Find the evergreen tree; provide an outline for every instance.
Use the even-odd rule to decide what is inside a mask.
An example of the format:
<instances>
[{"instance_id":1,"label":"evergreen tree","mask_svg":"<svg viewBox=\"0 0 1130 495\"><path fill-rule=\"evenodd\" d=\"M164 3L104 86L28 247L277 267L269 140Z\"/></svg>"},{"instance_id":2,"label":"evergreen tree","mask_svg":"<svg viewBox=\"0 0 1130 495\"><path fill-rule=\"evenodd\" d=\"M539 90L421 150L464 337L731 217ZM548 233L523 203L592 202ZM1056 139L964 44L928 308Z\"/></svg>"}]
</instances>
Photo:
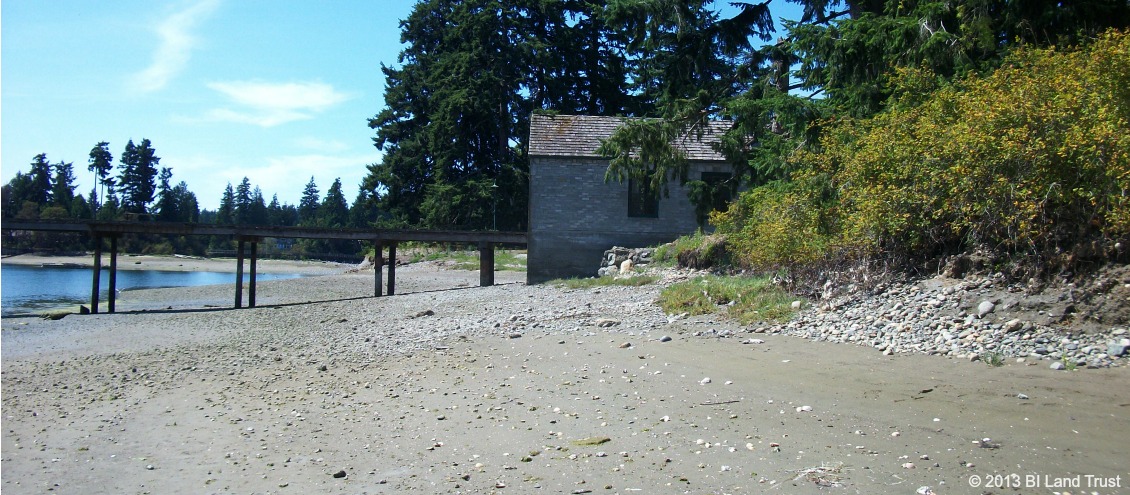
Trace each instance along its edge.
<instances>
[{"instance_id":1,"label":"evergreen tree","mask_svg":"<svg viewBox=\"0 0 1130 495\"><path fill-rule=\"evenodd\" d=\"M171 194L176 204L176 209L178 213L177 221L193 223L199 222L200 218L200 211L198 201L196 195L189 190L187 185L183 180L171 189Z\"/></svg>"},{"instance_id":2,"label":"evergreen tree","mask_svg":"<svg viewBox=\"0 0 1130 495\"><path fill-rule=\"evenodd\" d=\"M23 219L31 219L38 218L38 205L30 199L32 195L32 175L18 172L3 188L3 215L7 218L17 217ZM30 217L24 214L25 204L33 205L35 214Z\"/></svg>"},{"instance_id":3,"label":"evergreen tree","mask_svg":"<svg viewBox=\"0 0 1130 495\"><path fill-rule=\"evenodd\" d=\"M96 197L101 198L105 195L106 185L113 186L113 178L108 176L113 168L113 157L109 150L109 143L105 141L101 141L90 150L89 157L89 161L88 170L95 173L97 184L102 186L102 193ZM95 206L94 211L97 211L97 207L100 203L95 200L96 196L91 194L91 204Z\"/></svg>"},{"instance_id":4,"label":"evergreen tree","mask_svg":"<svg viewBox=\"0 0 1130 495\"><path fill-rule=\"evenodd\" d=\"M341 178L337 178L330 187L325 197L318 210L319 222L320 226L337 228L346 227L349 223L349 206L342 192Z\"/></svg>"},{"instance_id":5,"label":"evergreen tree","mask_svg":"<svg viewBox=\"0 0 1130 495\"><path fill-rule=\"evenodd\" d=\"M740 13L727 19L711 15L706 7L718 2L659 0L641 2L622 0L608 3L609 22L620 23L629 41L625 46L633 63L632 81L654 110L646 115L663 118L622 127L600 150L612 159L608 177L650 177L657 186L686 178L687 164L669 144L673 136L695 134L707 120L732 119L732 129L722 139L720 150L734 162L736 174L746 184L757 185L790 178L789 153L818 142L820 123L833 116L870 116L883 109L890 95L891 79L899 70L925 68L944 81L965 73L991 71L1017 44L1071 44L1090 38L1107 27L1126 27L1130 21L1130 4L1122 0L1087 0L1080 2L1015 2L988 0L972 3L892 0L831 2L820 0L798 0L805 10L800 19L784 22L787 32L774 43L755 48L746 43L752 35L768 41L773 32L767 16L769 4L737 4ZM667 164L659 173L650 173L656 163Z\"/></svg>"},{"instance_id":6,"label":"evergreen tree","mask_svg":"<svg viewBox=\"0 0 1130 495\"><path fill-rule=\"evenodd\" d=\"M282 225L287 226L297 226L299 222L299 215L297 207L288 203L284 203L281 208L280 214L282 219Z\"/></svg>"},{"instance_id":7,"label":"evergreen tree","mask_svg":"<svg viewBox=\"0 0 1130 495\"><path fill-rule=\"evenodd\" d=\"M378 220L379 212L375 195L361 188L350 209L349 214L349 227L359 229L368 228Z\"/></svg>"},{"instance_id":8,"label":"evergreen tree","mask_svg":"<svg viewBox=\"0 0 1130 495\"><path fill-rule=\"evenodd\" d=\"M248 208L247 220L250 225L269 225L267 207L261 189L256 185L251 194L251 199Z\"/></svg>"},{"instance_id":9,"label":"evergreen tree","mask_svg":"<svg viewBox=\"0 0 1130 495\"><path fill-rule=\"evenodd\" d=\"M897 68L926 68L946 80L971 72L981 72L993 69L1017 46L1069 46L1094 37L1110 27L1124 28L1130 25L1130 4L1124 0L1085 0L1074 2L1047 0L1024 1L988 0L969 2L901 1L894 0L830 2L809 0L804 2L805 12L799 21L788 23L788 44L800 63L797 75L803 88L824 93L837 110L855 116L867 116L879 111L890 94L891 78Z\"/></svg>"},{"instance_id":10,"label":"evergreen tree","mask_svg":"<svg viewBox=\"0 0 1130 495\"><path fill-rule=\"evenodd\" d=\"M222 196L220 206L216 213L216 224L223 225L231 225L235 223L235 206L234 193L231 184L228 183Z\"/></svg>"},{"instance_id":11,"label":"evergreen tree","mask_svg":"<svg viewBox=\"0 0 1130 495\"><path fill-rule=\"evenodd\" d=\"M267 221L268 225L277 226L285 225L282 213L282 208L279 202L276 194L274 194L271 201L267 206Z\"/></svg>"},{"instance_id":12,"label":"evergreen tree","mask_svg":"<svg viewBox=\"0 0 1130 495\"><path fill-rule=\"evenodd\" d=\"M313 226L317 225L318 217L317 215L320 201L319 192L313 176L311 176L310 180L305 187L297 209L298 215L298 225L309 226Z\"/></svg>"},{"instance_id":13,"label":"evergreen tree","mask_svg":"<svg viewBox=\"0 0 1130 495\"><path fill-rule=\"evenodd\" d=\"M216 210L199 209L197 221L202 224L217 224L216 218L217 214Z\"/></svg>"},{"instance_id":14,"label":"evergreen tree","mask_svg":"<svg viewBox=\"0 0 1130 495\"><path fill-rule=\"evenodd\" d=\"M98 186L96 185L92 187L87 200L88 204L88 208L91 212L93 218L94 213L98 212L98 207L100 199L98 192Z\"/></svg>"},{"instance_id":15,"label":"evergreen tree","mask_svg":"<svg viewBox=\"0 0 1130 495\"><path fill-rule=\"evenodd\" d=\"M119 219L121 212L121 207L114 187L107 182L106 196L102 201L95 216L97 220L108 221L113 221Z\"/></svg>"},{"instance_id":16,"label":"evergreen tree","mask_svg":"<svg viewBox=\"0 0 1130 495\"><path fill-rule=\"evenodd\" d=\"M169 222L181 220L182 215L178 208L179 204L178 198L174 195L170 181L172 177L172 170L168 167L161 167L158 178L158 188L156 210L156 220Z\"/></svg>"},{"instance_id":17,"label":"evergreen tree","mask_svg":"<svg viewBox=\"0 0 1130 495\"><path fill-rule=\"evenodd\" d=\"M90 206L90 202L81 194L74 197L68 210L68 215L70 218L86 220L93 219L93 210Z\"/></svg>"},{"instance_id":18,"label":"evergreen tree","mask_svg":"<svg viewBox=\"0 0 1130 495\"><path fill-rule=\"evenodd\" d=\"M245 176L235 190L234 203L235 223L239 225L247 225L251 224L251 211L252 198L251 187L249 179Z\"/></svg>"},{"instance_id":19,"label":"evergreen tree","mask_svg":"<svg viewBox=\"0 0 1130 495\"><path fill-rule=\"evenodd\" d=\"M731 94L741 86L736 75L743 56L748 56L751 36L767 41L773 30L772 20L767 2L759 4L731 3L741 11L730 19L721 19L712 0L668 0L634 1L609 1L604 13L610 24L617 26L630 60L633 90L641 95L648 108L647 116L685 117L692 109L697 110Z\"/></svg>"},{"instance_id":20,"label":"evergreen tree","mask_svg":"<svg viewBox=\"0 0 1130 495\"><path fill-rule=\"evenodd\" d=\"M55 176L52 185L51 200L51 204L55 206L60 206L69 211L72 207L75 199L74 188L74 183L73 164L61 161L51 166L55 172Z\"/></svg>"},{"instance_id":21,"label":"evergreen tree","mask_svg":"<svg viewBox=\"0 0 1130 495\"><path fill-rule=\"evenodd\" d=\"M674 145L680 139L700 139L722 111L721 103L749 88L752 83L747 80L751 58L751 39L769 40L773 29L768 2L759 4L733 3L740 10L732 18L722 18L716 13L711 0L680 2L672 0L658 0L649 2L610 1L606 13L610 23L618 24L627 36L626 50L630 53L633 66L632 80L649 107L643 116L656 118L632 121L618 129L598 150L611 159L606 177L610 179L647 181L655 194L667 194L669 181L689 182L689 163ZM691 199L699 213L712 207L717 188L733 188L732 183L710 184L696 180L688 186L693 193ZM744 165L740 159L735 159L735 175L745 175ZM743 149L750 141L738 138L738 149Z\"/></svg>"},{"instance_id":22,"label":"evergreen tree","mask_svg":"<svg viewBox=\"0 0 1130 495\"><path fill-rule=\"evenodd\" d=\"M50 202L52 189L51 178L51 165L48 163L46 155L42 153L34 157L28 176L30 179L26 191L23 195L22 201L30 201L42 207L46 207Z\"/></svg>"},{"instance_id":23,"label":"evergreen tree","mask_svg":"<svg viewBox=\"0 0 1130 495\"><path fill-rule=\"evenodd\" d=\"M127 213L146 214L149 204L153 201L156 189L155 181L158 171L157 166L160 160L148 139L143 139L140 144L135 146L130 139L120 157L119 174L117 187L122 196L122 207Z\"/></svg>"},{"instance_id":24,"label":"evergreen tree","mask_svg":"<svg viewBox=\"0 0 1130 495\"><path fill-rule=\"evenodd\" d=\"M520 229L526 220L528 161L524 158L530 112L542 108L568 112L617 114L634 104L626 88L626 62L617 50L608 46L606 28L591 3L573 0L429 0L418 3L409 18L402 22L402 38L408 46L399 54L400 67L382 67L386 77L385 110L369 121L377 133L375 144L384 151L381 163L371 165L361 189L374 192L377 206L388 218L382 223L440 228L490 228L493 224L493 206L500 200L506 206L499 211L499 224L507 228Z\"/></svg>"},{"instance_id":25,"label":"evergreen tree","mask_svg":"<svg viewBox=\"0 0 1130 495\"><path fill-rule=\"evenodd\" d=\"M272 195L272 200L267 207L267 221L269 225L278 226L293 226L297 225L298 212L295 206L288 204L280 204L276 195Z\"/></svg>"}]
</instances>

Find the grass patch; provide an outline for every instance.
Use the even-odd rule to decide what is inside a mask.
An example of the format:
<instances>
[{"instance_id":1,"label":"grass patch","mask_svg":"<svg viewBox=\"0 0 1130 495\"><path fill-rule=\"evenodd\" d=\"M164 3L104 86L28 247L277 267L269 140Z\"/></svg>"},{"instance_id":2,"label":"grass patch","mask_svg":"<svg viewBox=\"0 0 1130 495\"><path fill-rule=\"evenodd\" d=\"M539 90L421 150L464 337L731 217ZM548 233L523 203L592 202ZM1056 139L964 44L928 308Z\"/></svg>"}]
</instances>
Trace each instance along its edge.
<instances>
[{"instance_id":1,"label":"grass patch","mask_svg":"<svg viewBox=\"0 0 1130 495\"><path fill-rule=\"evenodd\" d=\"M994 351L986 352L981 355L980 359L990 367L999 367L1004 365L1005 360L1004 355L1000 352Z\"/></svg>"},{"instance_id":2,"label":"grass patch","mask_svg":"<svg viewBox=\"0 0 1130 495\"><path fill-rule=\"evenodd\" d=\"M1075 371L1077 368L1077 363L1074 359L1069 359L1065 356L1061 358L1061 360L1065 367L1064 369L1067 371Z\"/></svg>"},{"instance_id":3,"label":"grass patch","mask_svg":"<svg viewBox=\"0 0 1130 495\"><path fill-rule=\"evenodd\" d=\"M711 314L722 310L730 317L742 324L747 324L759 321L784 321L795 313L790 304L796 298L773 284L769 277L715 276L711 275L672 285L661 292L658 302L665 312L669 314L687 313L693 315Z\"/></svg>"},{"instance_id":4,"label":"grass patch","mask_svg":"<svg viewBox=\"0 0 1130 495\"><path fill-rule=\"evenodd\" d=\"M452 263L454 269L463 270L479 270L480 258L478 250L456 250L437 248L417 248L412 251L410 262L439 261ZM526 271L526 250L495 250L495 271Z\"/></svg>"},{"instance_id":5,"label":"grass patch","mask_svg":"<svg viewBox=\"0 0 1130 495\"><path fill-rule=\"evenodd\" d=\"M660 245L655 248L652 262L660 266L671 267L675 266L678 258L679 253L691 250L697 248L702 242L702 233L697 233L690 236L682 236L669 243Z\"/></svg>"},{"instance_id":6,"label":"grass patch","mask_svg":"<svg viewBox=\"0 0 1130 495\"><path fill-rule=\"evenodd\" d=\"M640 275L628 277L613 277L609 276L603 277L556 279L549 282L552 285L569 289L583 289L612 286L622 286L637 287L652 284L659 280L659 276L649 275Z\"/></svg>"}]
</instances>

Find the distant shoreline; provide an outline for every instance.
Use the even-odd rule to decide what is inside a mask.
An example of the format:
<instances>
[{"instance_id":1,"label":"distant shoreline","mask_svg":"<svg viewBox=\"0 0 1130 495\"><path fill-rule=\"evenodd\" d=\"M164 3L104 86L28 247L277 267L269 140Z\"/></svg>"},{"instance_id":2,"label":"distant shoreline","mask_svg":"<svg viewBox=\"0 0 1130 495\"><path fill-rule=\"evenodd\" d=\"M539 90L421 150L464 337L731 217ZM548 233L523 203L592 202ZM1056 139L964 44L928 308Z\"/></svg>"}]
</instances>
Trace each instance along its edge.
<instances>
[{"instance_id":1,"label":"distant shoreline","mask_svg":"<svg viewBox=\"0 0 1130 495\"><path fill-rule=\"evenodd\" d=\"M200 271L227 273L236 273L236 258L206 258L171 255L147 255L119 254L117 262L118 270ZM292 273L302 275L325 275L342 273L354 267L354 265L343 263L301 260L288 260L258 259L256 263L256 271L260 273ZM83 256L51 256L22 254L5 257L0 261L0 265L45 266L62 266L84 268L91 268L93 264L93 255ZM110 262L108 253L102 253L102 267L108 267ZM243 269L248 270L251 264L246 261Z\"/></svg>"},{"instance_id":2,"label":"distant shoreline","mask_svg":"<svg viewBox=\"0 0 1130 495\"><path fill-rule=\"evenodd\" d=\"M207 272L235 274L237 261L233 258L208 258L153 255L127 255L119 254L117 266L119 271ZM317 261L273 260L257 260L256 269L259 274L291 274L305 277L343 274L353 269L355 265ZM49 267L62 267L89 272L93 264L93 256L49 256L24 254L2 258L0 266ZM144 307L163 307L175 302L191 287L175 287L176 295L168 300L149 301L146 305L135 307L138 299L147 300L146 291L170 295L160 289L141 288L124 290L117 299L117 307L121 310L140 309ZM85 300L78 302L60 302L56 304L46 304L40 307L13 310L6 303L3 318L16 318L60 313L79 314L82 306L89 306L89 302ZM212 290L220 290L223 296L214 301L209 300L207 304L224 304L231 284L221 284L225 288ZM104 253L101 265L105 268L109 268L109 256ZM101 310L105 312L108 301L104 298L100 303ZM245 278L251 263L245 262ZM107 275L102 273L104 287Z\"/></svg>"}]
</instances>

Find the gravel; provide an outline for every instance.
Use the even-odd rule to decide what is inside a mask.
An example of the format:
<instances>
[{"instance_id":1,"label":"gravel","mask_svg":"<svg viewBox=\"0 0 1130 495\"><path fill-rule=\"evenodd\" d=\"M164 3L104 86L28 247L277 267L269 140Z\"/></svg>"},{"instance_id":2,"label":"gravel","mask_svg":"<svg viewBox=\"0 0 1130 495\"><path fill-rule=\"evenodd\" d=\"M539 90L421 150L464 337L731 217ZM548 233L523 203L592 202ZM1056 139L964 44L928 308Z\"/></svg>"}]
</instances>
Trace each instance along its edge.
<instances>
[{"instance_id":1,"label":"gravel","mask_svg":"<svg viewBox=\"0 0 1130 495\"><path fill-rule=\"evenodd\" d=\"M1122 337L1127 331L1126 327L1113 326L1104 331L1081 331L1062 324L1046 324L999 314L999 303L979 298L984 294L1017 292L1017 288L1003 287L990 278L968 280L924 279L882 285L871 293L860 291L822 301L814 308L802 312L786 323L756 325L753 331L787 335L813 340L869 346L886 354L927 354L979 360L987 356L1051 360L1072 367L1102 368L1125 364L1123 357L1130 341Z\"/></svg>"}]
</instances>

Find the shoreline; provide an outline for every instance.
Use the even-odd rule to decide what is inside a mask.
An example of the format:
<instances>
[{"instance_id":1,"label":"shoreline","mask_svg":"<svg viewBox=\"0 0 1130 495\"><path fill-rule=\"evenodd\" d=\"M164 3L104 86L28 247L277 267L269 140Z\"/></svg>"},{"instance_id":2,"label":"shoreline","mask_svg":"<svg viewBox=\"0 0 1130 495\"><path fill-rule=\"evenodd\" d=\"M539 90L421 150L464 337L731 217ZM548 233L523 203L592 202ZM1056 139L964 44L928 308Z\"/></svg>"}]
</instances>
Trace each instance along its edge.
<instances>
[{"instance_id":1,"label":"shoreline","mask_svg":"<svg viewBox=\"0 0 1130 495\"><path fill-rule=\"evenodd\" d=\"M120 253L118 257L117 270L195 271L202 271L222 273L236 273L237 258L207 258L172 255L141 255ZM352 264L318 261L258 259L256 265L257 273L293 273L301 275L324 275L344 272L357 266ZM56 264L89 269L93 268L93 254L86 256L48 256L25 254L3 257L0 261L0 267L5 265L39 266ZM109 268L109 255L103 252L102 261L103 268ZM245 273L249 266L249 261L245 260Z\"/></svg>"},{"instance_id":2,"label":"shoreline","mask_svg":"<svg viewBox=\"0 0 1130 495\"><path fill-rule=\"evenodd\" d=\"M236 258L206 258L169 255L143 255L119 254L117 267L119 271L203 272L236 274L237 262ZM332 262L317 261L258 259L256 265L257 274L294 274L301 278L341 274L354 269L356 265ZM0 270L4 266L53 267L91 270L93 266L93 255L85 256L50 256L24 254L5 257L0 260ZM84 307L89 308L89 299L74 303L49 304L17 313L5 314L3 318L59 317L63 315L79 315ZM157 308L154 304L140 305L135 299L147 300L140 291L166 289L186 289L190 287L169 287L149 289L129 289L120 291L115 303L117 311L125 311ZM227 287L234 296L234 282L218 284L215 287ZM103 312L107 310L108 301L103 297L98 308ZM104 270L109 269L109 257L104 254L102 260ZM244 273L246 278L251 263L245 260ZM257 287L270 282L258 280Z\"/></svg>"}]
</instances>

